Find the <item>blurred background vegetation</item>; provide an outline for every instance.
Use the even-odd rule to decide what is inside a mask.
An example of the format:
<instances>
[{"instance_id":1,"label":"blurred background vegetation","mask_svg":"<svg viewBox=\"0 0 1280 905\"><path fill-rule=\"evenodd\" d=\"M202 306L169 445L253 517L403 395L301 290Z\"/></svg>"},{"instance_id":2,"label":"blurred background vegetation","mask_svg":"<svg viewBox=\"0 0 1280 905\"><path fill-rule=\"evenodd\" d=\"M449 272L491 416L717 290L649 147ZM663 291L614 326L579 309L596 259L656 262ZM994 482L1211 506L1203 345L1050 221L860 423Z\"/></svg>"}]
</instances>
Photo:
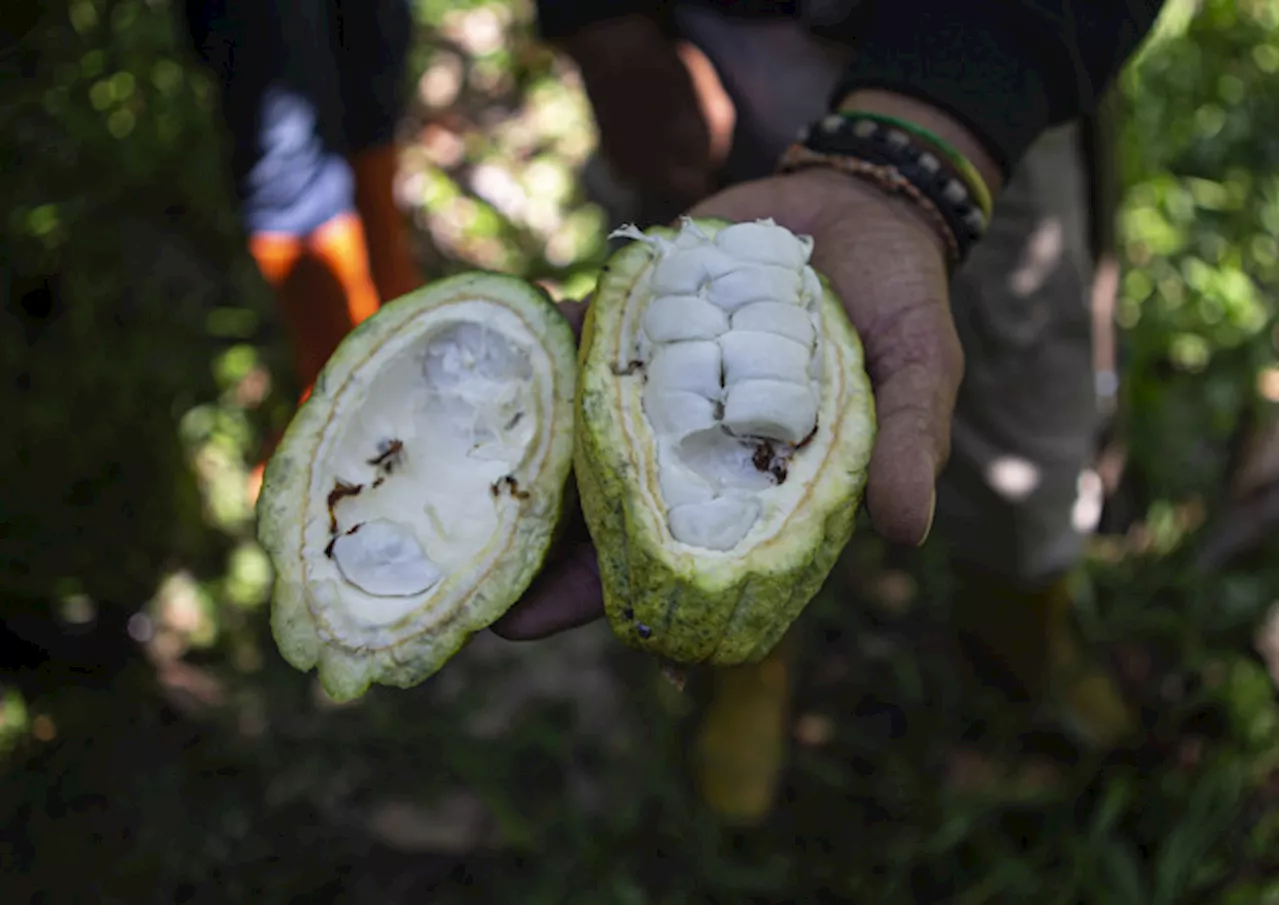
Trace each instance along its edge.
<instances>
[{"instance_id":1,"label":"blurred background vegetation","mask_svg":"<svg viewBox=\"0 0 1280 905\"><path fill-rule=\"evenodd\" d=\"M1275 423L1277 392L1277 5L1275 0L1175 0L1118 85L1119 124L1116 324L1123 377L1097 476L1109 492L1104 527L1077 582L1084 626L1144 703L1145 740L1100 759L1054 757L1054 738L1033 745L1022 718L974 689L958 689L938 638L947 589L941 554L928 548L904 571L865 532L804 623L813 641L798 687L788 789L776 819L751 833L720 830L689 795L682 760L696 686L682 699L597 625L531 646L481 637L436 678L406 693L383 689L338 708L278 658L264 623L271 571L255 541L245 479L266 434L286 422L296 391L269 295L243 249L210 83L186 55L173 0L52 1L24 40L0 56L0 211L4 212L0 484L0 903L514 902L527 903L857 902L1258 903L1277 901ZM405 117L401 199L415 221L419 256L433 275L476 265L523 274L570 298L590 289L609 225L582 187L595 142L589 109L572 71L535 41L529 2L417 0L413 102Z\"/></svg>"}]
</instances>

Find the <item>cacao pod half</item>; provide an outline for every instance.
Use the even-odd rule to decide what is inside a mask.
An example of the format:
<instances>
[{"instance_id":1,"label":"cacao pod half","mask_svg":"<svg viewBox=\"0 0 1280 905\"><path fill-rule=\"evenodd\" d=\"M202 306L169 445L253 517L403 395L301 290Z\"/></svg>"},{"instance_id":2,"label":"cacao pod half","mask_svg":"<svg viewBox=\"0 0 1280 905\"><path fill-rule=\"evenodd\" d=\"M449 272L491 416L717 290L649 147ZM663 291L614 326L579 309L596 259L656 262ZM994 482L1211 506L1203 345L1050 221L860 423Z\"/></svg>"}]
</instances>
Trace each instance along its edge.
<instances>
[{"instance_id":1,"label":"cacao pod half","mask_svg":"<svg viewBox=\"0 0 1280 905\"><path fill-rule=\"evenodd\" d=\"M574 469L587 525L597 548L607 617L623 642L676 663L726 665L758 661L769 652L820 588L852 534L876 430L874 404L860 340L828 283L809 264L813 242L767 220L735 224L686 218L679 230L625 228L618 233L634 240L610 258L588 310L579 347Z\"/></svg>"},{"instance_id":2,"label":"cacao pod half","mask_svg":"<svg viewBox=\"0 0 1280 905\"><path fill-rule=\"evenodd\" d=\"M475 272L444 279L385 305L346 337L323 370L268 463L258 503L258 535L276 570L270 622L278 647L288 662L304 672L316 666L325 691L337 701L358 697L373 683L409 687L432 675L476 632L490 625L519 598L543 564L561 518L566 482L571 468L575 374L574 335L568 322L540 289L513 277Z\"/></svg>"}]
</instances>

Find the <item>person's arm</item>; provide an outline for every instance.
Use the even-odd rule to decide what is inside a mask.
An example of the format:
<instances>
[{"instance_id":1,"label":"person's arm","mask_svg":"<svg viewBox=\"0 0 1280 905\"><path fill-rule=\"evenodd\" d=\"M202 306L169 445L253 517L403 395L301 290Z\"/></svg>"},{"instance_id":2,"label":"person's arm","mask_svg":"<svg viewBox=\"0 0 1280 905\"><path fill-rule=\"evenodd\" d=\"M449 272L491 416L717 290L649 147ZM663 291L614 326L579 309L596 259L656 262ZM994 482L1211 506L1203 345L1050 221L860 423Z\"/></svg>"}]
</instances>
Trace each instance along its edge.
<instances>
[{"instance_id":1,"label":"person's arm","mask_svg":"<svg viewBox=\"0 0 1280 905\"><path fill-rule=\"evenodd\" d=\"M868 92L882 105L894 96L918 99L952 117L976 138L1005 178L1031 144L1045 130L1091 111L1113 79L1149 32L1163 6L1163 0L936 0L872 2L872 8L858 20L857 56L841 78L831 99L833 108L859 106L859 93Z\"/></svg>"}]
</instances>

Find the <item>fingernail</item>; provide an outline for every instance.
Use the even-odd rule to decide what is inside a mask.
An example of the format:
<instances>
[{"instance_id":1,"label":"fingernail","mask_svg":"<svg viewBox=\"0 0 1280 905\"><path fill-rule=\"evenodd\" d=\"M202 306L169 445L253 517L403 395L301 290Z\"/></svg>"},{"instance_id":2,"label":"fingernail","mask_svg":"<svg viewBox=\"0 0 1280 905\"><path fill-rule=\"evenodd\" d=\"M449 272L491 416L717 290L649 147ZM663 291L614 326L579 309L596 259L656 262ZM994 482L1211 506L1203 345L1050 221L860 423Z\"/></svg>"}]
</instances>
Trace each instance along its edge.
<instances>
[{"instance_id":1,"label":"fingernail","mask_svg":"<svg viewBox=\"0 0 1280 905\"><path fill-rule=\"evenodd\" d=\"M931 495L926 525L923 533L916 545L918 548L923 546L927 541L931 532L936 512L937 498L936 487L931 490Z\"/></svg>"}]
</instances>

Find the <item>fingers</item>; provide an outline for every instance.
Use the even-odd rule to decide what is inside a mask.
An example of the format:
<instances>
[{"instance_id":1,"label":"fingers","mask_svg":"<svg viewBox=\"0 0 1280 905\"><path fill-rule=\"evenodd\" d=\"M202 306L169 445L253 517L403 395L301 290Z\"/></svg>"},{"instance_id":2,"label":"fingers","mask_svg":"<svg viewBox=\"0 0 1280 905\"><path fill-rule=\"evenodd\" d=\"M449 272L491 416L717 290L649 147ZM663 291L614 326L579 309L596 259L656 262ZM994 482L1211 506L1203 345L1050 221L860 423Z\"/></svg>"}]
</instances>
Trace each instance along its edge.
<instances>
[{"instance_id":1,"label":"fingers","mask_svg":"<svg viewBox=\"0 0 1280 905\"><path fill-rule=\"evenodd\" d=\"M693 209L692 216L717 216L734 222L769 217L785 227L814 236L813 267L829 277L861 338L876 400L877 439L869 466L866 503L877 531L892 543L919 544L926 538L934 515L936 479L949 456L951 420L963 368L963 357L948 305L945 265L937 238L908 205L892 201L877 190L832 172L763 180L726 190Z\"/></svg>"},{"instance_id":2,"label":"fingers","mask_svg":"<svg viewBox=\"0 0 1280 905\"><path fill-rule=\"evenodd\" d=\"M603 615L602 593L595 552L579 516L565 536L553 549L546 565L519 601L490 627L494 633L507 640L515 641L539 639L588 623ZM580 338L583 320L590 302L590 298L579 301L571 300L560 301L557 306L573 328L576 338ZM578 505L576 491L567 494L566 505L576 509Z\"/></svg>"},{"instance_id":3,"label":"fingers","mask_svg":"<svg viewBox=\"0 0 1280 905\"><path fill-rule=\"evenodd\" d=\"M562 557L549 564L547 568L534 582L520 601L490 627L496 634L507 640L535 640L591 622L604 614L599 573L594 549L588 541L576 544Z\"/></svg>"},{"instance_id":4,"label":"fingers","mask_svg":"<svg viewBox=\"0 0 1280 905\"><path fill-rule=\"evenodd\" d=\"M875 390L878 432L868 473L867 506L878 533L896 543L919 545L928 537L936 504L936 480L949 455L951 419L963 365L961 348L943 297L900 308L873 322L864 337L868 371Z\"/></svg>"},{"instance_id":5,"label":"fingers","mask_svg":"<svg viewBox=\"0 0 1280 905\"><path fill-rule=\"evenodd\" d=\"M566 512L572 513L569 523L551 550L544 566L519 601L490 627L499 637L513 641L540 639L587 623L603 616L603 599L598 565L594 548L579 509L579 499L575 483L570 480L565 497Z\"/></svg>"},{"instance_id":6,"label":"fingers","mask_svg":"<svg viewBox=\"0 0 1280 905\"><path fill-rule=\"evenodd\" d=\"M581 301L568 300L560 301L557 306L561 313L569 322L573 330L576 339L580 339L584 319L590 300L585 299Z\"/></svg>"},{"instance_id":7,"label":"fingers","mask_svg":"<svg viewBox=\"0 0 1280 905\"><path fill-rule=\"evenodd\" d=\"M952 418L963 369L963 354L950 310L945 262L938 238L909 205L898 203L849 179L844 190L853 192L810 221L815 243L813 266L829 276L862 340L866 367L876 399L877 438L868 469L866 504L878 533L894 543L919 545L929 536L936 505L936 480L949 456Z\"/></svg>"},{"instance_id":8,"label":"fingers","mask_svg":"<svg viewBox=\"0 0 1280 905\"><path fill-rule=\"evenodd\" d=\"M949 309L945 265L937 238L909 207L837 173L815 174L762 180L722 192L692 211L693 216L717 216L734 222L769 217L796 232L814 236L813 266L829 277L862 340L876 401L878 434L869 467L866 502L877 531L890 542L919 545L927 536L934 515L936 479L949 455L952 414L963 369L963 357Z\"/></svg>"},{"instance_id":9,"label":"fingers","mask_svg":"<svg viewBox=\"0 0 1280 905\"><path fill-rule=\"evenodd\" d=\"M963 370L963 355L949 308L945 272L939 252L887 218L879 219L877 233L865 234L855 220L817 237L822 249L815 246L815 267L829 276L861 337L876 404L877 437L868 469L866 504L877 532L891 542L918 546L928 537L936 503L936 480L949 455L952 415Z\"/></svg>"}]
</instances>

